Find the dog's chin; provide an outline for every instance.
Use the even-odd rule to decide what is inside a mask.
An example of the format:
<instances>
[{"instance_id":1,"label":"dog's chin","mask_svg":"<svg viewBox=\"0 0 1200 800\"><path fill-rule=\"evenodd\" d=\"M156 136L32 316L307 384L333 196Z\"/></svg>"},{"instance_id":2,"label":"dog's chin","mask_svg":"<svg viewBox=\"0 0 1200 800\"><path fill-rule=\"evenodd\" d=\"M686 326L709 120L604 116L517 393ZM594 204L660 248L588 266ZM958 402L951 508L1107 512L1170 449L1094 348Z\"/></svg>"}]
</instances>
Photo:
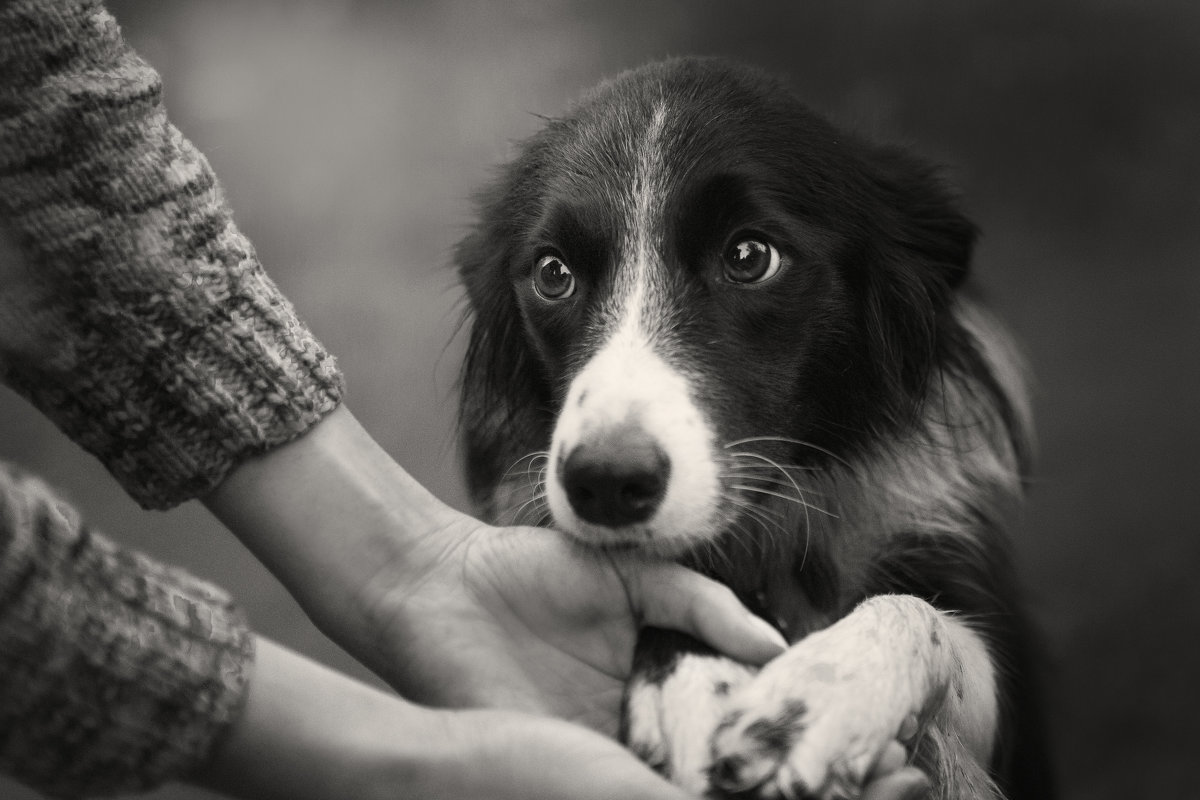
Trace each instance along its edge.
<instances>
[{"instance_id":1,"label":"dog's chin","mask_svg":"<svg viewBox=\"0 0 1200 800\"><path fill-rule=\"evenodd\" d=\"M605 552L630 554L656 560L675 560L694 550L705 542L707 537L694 535L686 535L658 529L653 524L643 524L614 528L591 524L576 517L565 520L554 519L554 526L587 548Z\"/></svg>"}]
</instances>

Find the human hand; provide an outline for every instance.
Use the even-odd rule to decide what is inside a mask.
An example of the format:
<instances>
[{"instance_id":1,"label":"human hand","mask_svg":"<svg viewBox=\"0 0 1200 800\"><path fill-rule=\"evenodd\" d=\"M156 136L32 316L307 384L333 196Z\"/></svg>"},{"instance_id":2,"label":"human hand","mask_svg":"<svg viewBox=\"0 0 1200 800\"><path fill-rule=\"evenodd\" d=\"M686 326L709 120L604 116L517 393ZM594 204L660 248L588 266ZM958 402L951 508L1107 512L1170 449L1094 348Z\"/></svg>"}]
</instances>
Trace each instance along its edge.
<instances>
[{"instance_id":1,"label":"human hand","mask_svg":"<svg viewBox=\"0 0 1200 800\"><path fill-rule=\"evenodd\" d=\"M410 698L441 706L490 706L553 714L614 734L639 626L646 624L681 629L735 658L760 664L784 650L784 641L763 622L750 616L728 589L672 563L641 563L585 549L554 532L530 528L495 529L442 505L382 451L346 408L339 408L301 438L239 466L205 502L284 583L324 632Z\"/></svg>"},{"instance_id":2,"label":"human hand","mask_svg":"<svg viewBox=\"0 0 1200 800\"><path fill-rule=\"evenodd\" d=\"M684 792L663 780L617 743L593 731L563 721L514 712L493 710L451 711L427 709L350 678L261 637L257 641L257 662L246 705L205 765L187 780L233 797L260 800L325 800L346 797L395 800L438 798L465 800L558 800L567 796L579 800L685 800Z\"/></svg>"},{"instance_id":3,"label":"human hand","mask_svg":"<svg viewBox=\"0 0 1200 800\"><path fill-rule=\"evenodd\" d=\"M442 528L429 536L396 573L383 572L376 580L371 602L382 649L370 665L405 695L436 705L513 708L558 716L615 735L638 632L642 624L681 630L738 659L759 665L782 651L784 640L763 621L751 616L727 588L673 563L642 561L586 549L551 531L531 528L494 528L450 511Z\"/></svg>"},{"instance_id":4,"label":"human hand","mask_svg":"<svg viewBox=\"0 0 1200 800\"><path fill-rule=\"evenodd\" d=\"M431 536L430 563L420 568L422 580L399 580L380 597L380 613L396 630L387 640L411 645L392 655L386 648L378 671L404 694L439 706L516 708L555 715L614 735L638 626L637 608L643 623L683 630L747 662L760 663L778 654L777 646L748 635L743 608L726 588L674 564L639 562L585 549L552 532L533 528L492 528L462 515L450 515L446 528ZM548 771L538 779L572 797L661 796L662 782L611 740L587 738L579 728L521 716L480 714L460 716L465 736L480 735L479 769L537 759ZM926 796L930 783L922 771L907 765L907 750L899 741L890 741L879 755L860 800L915 800ZM518 794L528 783L513 785Z\"/></svg>"}]
</instances>

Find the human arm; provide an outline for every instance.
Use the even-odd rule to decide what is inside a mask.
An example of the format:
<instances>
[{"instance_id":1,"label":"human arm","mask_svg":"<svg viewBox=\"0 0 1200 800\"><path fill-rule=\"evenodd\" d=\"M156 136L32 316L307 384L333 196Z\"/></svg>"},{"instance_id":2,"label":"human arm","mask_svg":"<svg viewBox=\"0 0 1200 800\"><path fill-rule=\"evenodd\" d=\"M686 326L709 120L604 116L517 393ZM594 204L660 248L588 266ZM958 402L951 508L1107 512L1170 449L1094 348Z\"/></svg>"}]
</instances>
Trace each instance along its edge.
<instances>
[{"instance_id":1,"label":"human arm","mask_svg":"<svg viewBox=\"0 0 1200 800\"><path fill-rule=\"evenodd\" d=\"M211 585L112 544L39 481L0 465L0 768L41 791L65 796L142 790L169 779L185 779L235 797L300 800L451 797L462 798L681 798L681 794L613 742L584 728L523 714L493 711L432 711L349 678L261 637L255 642L229 597Z\"/></svg>"},{"instance_id":2,"label":"human arm","mask_svg":"<svg viewBox=\"0 0 1200 800\"><path fill-rule=\"evenodd\" d=\"M568 796L580 800L682 800L686 796L612 741L584 728L527 714L491 711L431 711L357 682L260 637L257 647L258 666L245 711L195 782L234 797L261 800L317 800L346 797L395 800L453 797L459 800L557 800ZM880 756L876 776L861 800L914 800L928 789L928 781L916 770L904 767L904 749L895 742Z\"/></svg>"},{"instance_id":3,"label":"human arm","mask_svg":"<svg viewBox=\"0 0 1200 800\"><path fill-rule=\"evenodd\" d=\"M43 483L0 463L0 768L38 790L57 796L84 796L144 790L170 779L186 779L239 798L378 798L613 797L678 798L680 794L610 740L574 725L507 712L436 712L355 681L261 637L256 642L229 596L210 584L118 546L85 524L80 515Z\"/></svg>"},{"instance_id":4,"label":"human arm","mask_svg":"<svg viewBox=\"0 0 1200 800\"><path fill-rule=\"evenodd\" d=\"M233 797L257 800L324 800L344 797L397 800L452 797L464 800L555 800L565 797L593 800L611 799L680 800L686 797L610 739L568 723L517 713L493 711L432 711L348 678L262 638L258 641L257 671L244 712L212 758L191 780Z\"/></svg>"},{"instance_id":5,"label":"human arm","mask_svg":"<svg viewBox=\"0 0 1200 800\"><path fill-rule=\"evenodd\" d=\"M579 548L553 532L534 529L492 529L441 504L385 454L344 407L333 413L302 438L241 465L204 501L292 591L320 627L406 695L435 705L507 707L562 716L613 734L639 623L680 628L745 660L760 663L781 651L783 641L743 608L728 590L677 565L622 562Z\"/></svg>"}]
</instances>

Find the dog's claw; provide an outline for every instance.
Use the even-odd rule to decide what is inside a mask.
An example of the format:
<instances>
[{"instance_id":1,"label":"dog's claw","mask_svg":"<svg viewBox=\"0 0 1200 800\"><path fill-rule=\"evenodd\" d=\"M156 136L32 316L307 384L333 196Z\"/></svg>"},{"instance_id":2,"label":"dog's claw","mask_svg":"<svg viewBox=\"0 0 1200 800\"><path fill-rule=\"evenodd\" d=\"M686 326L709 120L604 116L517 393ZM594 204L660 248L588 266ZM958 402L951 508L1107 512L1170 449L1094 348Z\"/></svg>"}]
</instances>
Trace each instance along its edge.
<instances>
[{"instance_id":1,"label":"dog's claw","mask_svg":"<svg viewBox=\"0 0 1200 800\"><path fill-rule=\"evenodd\" d=\"M745 793L762 785L771 777L778 767L778 763L771 763L765 760L753 760L737 754L733 754L717 758L709 769L710 783L726 794L736 795Z\"/></svg>"}]
</instances>

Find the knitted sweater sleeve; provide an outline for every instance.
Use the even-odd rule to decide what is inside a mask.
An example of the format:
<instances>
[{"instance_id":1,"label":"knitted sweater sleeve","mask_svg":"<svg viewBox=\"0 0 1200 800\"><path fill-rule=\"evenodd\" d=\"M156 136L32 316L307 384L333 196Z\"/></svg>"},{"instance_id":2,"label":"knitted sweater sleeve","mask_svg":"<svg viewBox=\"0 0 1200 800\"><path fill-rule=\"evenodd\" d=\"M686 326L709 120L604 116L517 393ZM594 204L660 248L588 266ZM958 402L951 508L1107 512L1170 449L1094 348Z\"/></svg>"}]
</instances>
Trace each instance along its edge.
<instances>
[{"instance_id":1,"label":"knitted sweater sleeve","mask_svg":"<svg viewBox=\"0 0 1200 800\"><path fill-rule=\"evenodd\" d=\"M244 701L252 660L253 638L229 597L215 586L116 546L83 523L75 512L43 484L0 463L0 770L53 797L72 797L142 790L185 775L203 762Z\"/></svg>"},{"instance_id":2,"label":"knitted sweater sleeve","mask_svg":"<svg viewBox=\"0 0 1200 800\"><path fill-rule=\"evenodd\" d=\"M25 396L76 442L99 458L132 496L146 507L167 507L208 492L240 461L298 436L339 404L344 385L332 357L318 343L262 268L251 245L235 225L209 163L166 118L159 75L126 45L115 22L97 0L3 0L0 4L0 219L21 251L24 268L0 265L0 379Z\"/></svg>"},{"instance_id":3,"label":"knitted sweater sleeve","mask_svg":"<svg viewBox=\"0 0 1200 800\"><path fill-rule=\"evenodd\" d=\"M139 503L162 508L208 492L241 460L300 435L339 404L343 388L334 361L304 326L259 264L251 245L237 229L206 159L166 120L159 76L126 46L114 21L97 0L0 0L0 227L21 252L15 263L0 251L0 379L27 397L76 442L99 458ZM43 485L0 465L0 768L56 797L145 788L198 767L245 700L253 637L229 597L215 586L117 547L88 527Z\"/></svg>"}]
</instances>

